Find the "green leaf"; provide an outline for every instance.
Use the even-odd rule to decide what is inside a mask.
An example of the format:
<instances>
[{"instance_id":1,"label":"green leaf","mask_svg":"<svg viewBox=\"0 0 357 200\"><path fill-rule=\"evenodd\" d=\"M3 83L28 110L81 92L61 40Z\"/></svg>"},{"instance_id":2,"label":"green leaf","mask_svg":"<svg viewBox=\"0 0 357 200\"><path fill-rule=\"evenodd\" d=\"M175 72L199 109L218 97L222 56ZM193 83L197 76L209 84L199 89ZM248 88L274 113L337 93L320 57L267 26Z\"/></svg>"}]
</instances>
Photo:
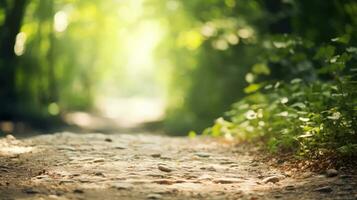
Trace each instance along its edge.
<instances>
[{"instance_id":1,"label":"green leaf","mask_svg":"<svg viewBox=\"0 0 357 200\"><path fill-rule=\"evenodd\" d=\"M214 137L218 137L222 135L221 131L222 125L217 123L212 127L211 131L211 135Z\"/></svg>"},{"instance_id":2,"label":"green leaf","mask_svg":"<svg viewBox=\"0 0 357 200\"><path fill-rule=\"evenodd\" d=\"M248 87L244 88L244 92L250 94L248 93L252 93L257 91L263 86L260 84L250 84Z\"/></svg>"},{"instance_id":3,"label":"green leaf","mask_svg":"<svg viewBox=\"0 0 357 200\"><path fill-rule=\"evenodd\" d=\"M297 84L302 82L302 79L298 78L296 78L292 80L289 82L292 84Z\"/></svg>"},{"instance_id":4,"label":"green leaf","mask_svg":"<svg viewBox=\"0 0 357 200\"><path fill-rule=\"evenodd\" d=\"M195 131L191 131L188 133L188 137L191 138L195 138L197 134Z\"/></svg>"},{"instance_id":5,"label":"green leaf","mask_svg":"<svg viewBox=\"0 0 357 200\"><path fill-rule=\"evenodd\" d=\"M349 47L345 49L347 50L346 51L350 53L354 53L357 54L357 47Z\"/></svg>"},{"instance_id":6,"label":"green leaf","mask_svg":"<svg viewBox=\"0 0 357 200\"><path fill-rule=\"evenodd\" d=\"M293 107L297 107L301 109L307 108L306 107L306 105L305 104L300 102L297 102L292 105L290 106Z\"/></svg>"},{"instance_id":7,"label":"green leaf","mask_svg":"<svg viewBox=\"0 0 357 200\"><path fill-rule=\"evenodd\" d=\"M261 74L268 75L270 74L270 70L268 66L264 63L257 63L259 64L255 64L252 68L252 71L256 74Z\"/></svg>"},{"instance_id":8,"label":"green leaf","mask_svg":"<svg viewBox=\"0 0 357 200\"><path fill-rule=\"evenodd\" d=\"M331 39L332 42L336 42L344 44L348 44L350 40L350 35L346 34L345 35L335 38Z\"/></svg>"},{"instance_id":9,"label":"green leaf","mask_svg":"<svg viewBox=\"0 0 357 200\"><path fill-rule=\"evenodd\" d=\"M310 133L306 133L306 134L301 135L296 138L308 138L314 136Z\"/></svg>"},{"instance_id":10,"label":"green leaf","mask_svg":"<svg viewBox=\"0 0 357 200\"><path fill-rule=\"evenodd\" d=\"M317 71L319 72L317 73L323 74L334 73L340 71L344 69L345 65L340 63L335 63L325 66Z\"/></svg>"},{"instance_id":11,"label":"green leaf","mask_svg":"<svg viewBox=\"0 0 357 200\"><path fill-rule=\"evenodd\" d=\"M327 46L320 47L316 54L315 53L314 59L330 60L333 56L335 52L335 47L331 45L325 45Z\"/></svg>"}]
</instances>

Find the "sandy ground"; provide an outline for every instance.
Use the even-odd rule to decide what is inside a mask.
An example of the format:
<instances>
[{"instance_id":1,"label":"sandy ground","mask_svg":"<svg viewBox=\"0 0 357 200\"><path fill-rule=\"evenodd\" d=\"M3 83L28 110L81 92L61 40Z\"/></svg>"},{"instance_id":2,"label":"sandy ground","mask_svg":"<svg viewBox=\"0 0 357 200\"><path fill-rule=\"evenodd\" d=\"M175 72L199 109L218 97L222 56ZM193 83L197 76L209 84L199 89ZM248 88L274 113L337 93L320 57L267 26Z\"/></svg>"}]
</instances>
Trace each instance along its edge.
<instances>
[{"instance_id":1,"label":"sandy ground","mask_svg":"<svg viewBox=\"0 0 357 200\"><path fill-rule=\"evenodd\" d=\"M269 165L261 160L257 149L243 145L235 145L231 143L209 138L198 138L194 139L162 136L146 134L78 134L65 132L48 135L44 135L18 140L10 136L0 139L0 199L108 199L228 199L247 199L251 200L262 199L357 199L357 176L352 173L347 173L342 170L332 171L329 175L306 172L296 172L282 171Z\"/></svg>"}]
</instances>

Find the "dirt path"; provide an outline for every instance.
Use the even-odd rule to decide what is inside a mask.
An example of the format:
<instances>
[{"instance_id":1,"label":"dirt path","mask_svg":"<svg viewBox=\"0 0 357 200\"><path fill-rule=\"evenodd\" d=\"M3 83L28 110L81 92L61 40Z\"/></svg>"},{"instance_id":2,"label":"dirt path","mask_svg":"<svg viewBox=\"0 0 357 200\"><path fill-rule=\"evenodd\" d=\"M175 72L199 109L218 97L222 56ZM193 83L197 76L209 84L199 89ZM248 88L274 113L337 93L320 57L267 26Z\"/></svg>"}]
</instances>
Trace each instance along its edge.
<instances>
[{"instance_id":1,"label":"dirt path","mask_svg":"<svg viewBox=\"0 0 357 200\"><path fill-rule=\"evenodd\" d=\"M254 149L210 139L196 138L198 139L178 138L150 135L129 135L121 134L115 135L58 133L51 135L43 135L19 141L11 137L0 139L0 199L169 199L324 199L357 199L357 176L340 172L330 176L308 173L293 174L289 172L283 172L264 163L259 160Z\"/></svg>"}]
</instances>

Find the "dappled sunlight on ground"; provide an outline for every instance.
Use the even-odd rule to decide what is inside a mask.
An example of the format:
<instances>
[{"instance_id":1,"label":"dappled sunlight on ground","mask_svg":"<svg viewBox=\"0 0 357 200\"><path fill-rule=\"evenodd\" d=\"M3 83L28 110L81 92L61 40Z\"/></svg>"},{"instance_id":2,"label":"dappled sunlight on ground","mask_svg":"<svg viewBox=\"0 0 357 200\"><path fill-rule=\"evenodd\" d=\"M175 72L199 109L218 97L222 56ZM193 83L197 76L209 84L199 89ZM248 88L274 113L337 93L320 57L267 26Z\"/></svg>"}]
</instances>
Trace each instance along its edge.
<instances>
[{"instance_id":1,"label":"dappled sunlight on ground","mask_svg":"<svg viewBox=\"0 0 357 200\"><path fill-rule=\"evenodd\" d=\"M16 156L20 154L27 153L31 152L34 148L32 147L24 146L24 144L20 141L15 139L13 136L9 135L4 138L0 139L0 156Z\"/></svg>"}]
</instances>

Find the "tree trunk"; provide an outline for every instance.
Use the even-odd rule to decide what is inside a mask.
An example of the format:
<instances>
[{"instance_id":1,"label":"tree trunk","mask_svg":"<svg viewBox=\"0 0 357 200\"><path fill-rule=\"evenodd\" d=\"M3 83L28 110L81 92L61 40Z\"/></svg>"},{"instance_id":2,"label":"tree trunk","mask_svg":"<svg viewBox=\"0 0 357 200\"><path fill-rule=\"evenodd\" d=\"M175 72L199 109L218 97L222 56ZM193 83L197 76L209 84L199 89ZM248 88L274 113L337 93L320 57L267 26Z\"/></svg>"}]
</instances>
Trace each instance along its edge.
<instances>
[{"instance_id":1,"label":"tree trunk","mask_svg":"<svg viewBox=\"0 0 357 200\"><path fill-rule=\"evenodd\" d=\"M16 41L16 37L20 30L25 11L27 0L13 0L12 7L7 10L5 14L5 20L0 33L0 102L2 108L0 112L0 119L14 120L16 116L16 104L17 100L16 89L15 85L16 79L15 75L16 73L16 56L14 52L14 46Z\"/></svg>"}]
</instances>

